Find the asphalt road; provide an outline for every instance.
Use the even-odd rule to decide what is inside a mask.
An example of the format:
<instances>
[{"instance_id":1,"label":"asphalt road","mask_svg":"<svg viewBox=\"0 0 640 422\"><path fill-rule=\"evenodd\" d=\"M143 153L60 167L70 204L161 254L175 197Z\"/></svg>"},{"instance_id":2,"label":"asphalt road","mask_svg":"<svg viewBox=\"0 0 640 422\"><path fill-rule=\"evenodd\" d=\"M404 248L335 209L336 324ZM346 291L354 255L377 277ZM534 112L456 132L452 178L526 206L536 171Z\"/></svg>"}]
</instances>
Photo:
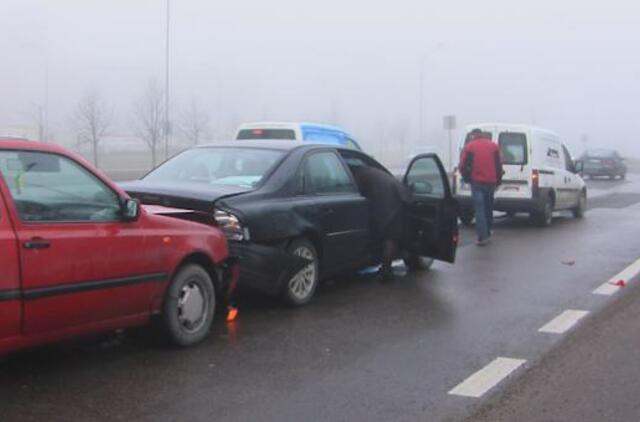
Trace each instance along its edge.
<instances>
[{"instance_id":1,"label":"asphalt road","mask_svg":"<svg viewBox=\"0 0 640 422\"><path fill-rule=\"evenodd\" d=\"M470 244L474 234L466 228L456 265L437 264L427 273L402 275L394 284L383 284L366 276L331 281L320 288L314 301L304 309L285 309L261 296L246 294L240 298L240 316L234 324L216 323L211 337L199 347L186 350L166 350L138 332L53 346L12 355L0 363L0 420L53 420L189 421L222 420L340 420L449 421L484 414L503 405L500 398L516 388L520 380L545 369L545 357L561 351L568 340L567 334L540 333L538 329L566 310L582 310L590 313L577 324L580 330L617 305L615 296L631 297L633 289L623 289L614 296L593 295L592 291L640 257L637 214L640 208L640 179L623 182L596 181L592 186L592 204L584 221L559 214L550 229L533 227L526 218L498 219L493 244L482 249ZM475 398L448 393L500 356L521 363L509 376Z\"/></svg>"}]
</instances>

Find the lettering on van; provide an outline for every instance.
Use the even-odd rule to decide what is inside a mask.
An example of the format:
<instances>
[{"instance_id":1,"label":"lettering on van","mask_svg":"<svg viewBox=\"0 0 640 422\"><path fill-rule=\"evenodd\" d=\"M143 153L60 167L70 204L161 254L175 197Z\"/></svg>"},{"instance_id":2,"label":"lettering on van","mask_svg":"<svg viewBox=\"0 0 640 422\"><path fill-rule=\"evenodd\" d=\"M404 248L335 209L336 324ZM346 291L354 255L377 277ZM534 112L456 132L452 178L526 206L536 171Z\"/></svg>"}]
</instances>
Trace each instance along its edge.
<instances>
[{"instance_id":1,"label":"lettering on van","mask_svg":"<svg viewBox=\"0 0 640 422\"><path fill-rule=\"evenodd\" d=\"M547 157L558 159L560 158L560 155L558 150L552 148L548 148L547 155Z\"/></svg>"}]
</instances>

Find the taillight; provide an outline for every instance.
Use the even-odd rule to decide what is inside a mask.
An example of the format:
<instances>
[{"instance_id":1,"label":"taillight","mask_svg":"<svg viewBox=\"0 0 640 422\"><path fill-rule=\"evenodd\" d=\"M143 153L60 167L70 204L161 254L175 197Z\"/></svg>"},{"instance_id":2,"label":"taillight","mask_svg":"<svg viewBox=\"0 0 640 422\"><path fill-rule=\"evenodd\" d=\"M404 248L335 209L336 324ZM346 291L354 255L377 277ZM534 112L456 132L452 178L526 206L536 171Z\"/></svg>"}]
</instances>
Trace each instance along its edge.
<instances>
[{"instance_id":1,"label":"taillight","mask_svg":"<svg viewBox=\"0 0 640 422\"><path fill-rule=\"evenodd\" d=\"M532 169L532 188L533 190L537 190L539 187L539 180L540 176L539 171L534 169L533 171Z\"/></svg>"}]
</instances>

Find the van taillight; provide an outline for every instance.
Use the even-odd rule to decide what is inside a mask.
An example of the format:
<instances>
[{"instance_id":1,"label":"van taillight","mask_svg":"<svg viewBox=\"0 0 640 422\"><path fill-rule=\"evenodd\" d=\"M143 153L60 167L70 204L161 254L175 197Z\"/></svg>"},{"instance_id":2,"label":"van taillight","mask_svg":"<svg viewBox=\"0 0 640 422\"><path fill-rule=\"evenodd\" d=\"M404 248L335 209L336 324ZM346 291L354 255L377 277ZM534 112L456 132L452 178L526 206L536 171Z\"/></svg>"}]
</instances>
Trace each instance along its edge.
<instances>
[{"instance_id":1,"label":"van taillight","mask_svg":"<svg viewBox=\"0 0 640 422\"><path fill-rule=\"evenodd\" d=\"M540 178L539 171L537 170L532 170L532 189L534 189L534 190L539 188L539 176Z\"/></svg>"}]
</instances>

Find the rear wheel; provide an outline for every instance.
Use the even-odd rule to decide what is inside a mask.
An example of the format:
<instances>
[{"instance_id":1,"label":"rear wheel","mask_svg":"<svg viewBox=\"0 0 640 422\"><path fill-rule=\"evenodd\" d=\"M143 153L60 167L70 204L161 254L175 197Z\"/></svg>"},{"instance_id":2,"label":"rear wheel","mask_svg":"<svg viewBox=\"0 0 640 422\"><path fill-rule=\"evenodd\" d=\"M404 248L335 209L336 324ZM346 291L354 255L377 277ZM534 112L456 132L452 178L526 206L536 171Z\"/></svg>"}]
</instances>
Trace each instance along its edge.
<instances>
[{"instance_id":1,"label":"rear wheel","mask_svg":"<svg viewBox=\"0 0 640 422\"><path fill-rule=\"evenodd\" d=\"M433 264L434 260L433 258L420 256L418 255L412 254L407 257L403 259L405 265L409 271L415 272L422 271L426 271L430 269Z\"/></svg>"},{"instance_id":2,"label":"rear wheel","mask_svg":"<svg viewBox=\"0 0 640 422\"><path fill-rule=\"evenodd\" d=\"M547 227L552 224L553 212L553 200L550 196L543 205L542 209L534 212L531 215L536 224L542 227Z\"/></svg>"},{"instance_id":3,"label":"rear wheel","mask_svg":"<svg viewBox=\"0 0 640 422\"><path fill-rule=\"evenodd\" d=\"M586 193L583 191L580 195L579 200L578 198L578 203L574 209L572 211L574 217L577 218L583 218L586 210L586 204L587 200Z\"/></svg>"},{"instance_id":4,"label":"rear wheel","mask_svg":"<svg viewBox=\"0 0 640 422\"><path fill-rule=\"evenodd\" d=\"M625 180L626 178L626 173L622 173L620 177L622 179L620 180Z\"/></svg>"},{"instance_id":5,"label":"rear wheel","mask_svg":"<svg viewBox=\"0 0 640 422\"><path fill-rule=\"evenodd\" d=\"M474 212L472 208L464 208L460 210L459 218L464 225L469 226L473 223L474 217Z\"/></svg>"},{"instance_id":6,"label":"rear wheel","mask_svg":"<svg viewBox=\"0 0 640 422\"><path fill-rule=\"evenodd\" d=\"M205 339L209 332L214 318L216 302L215 289L209 273L199 265L189 264L180 269L169 286L163 307L162 318L162 328L166 337L172 344L183 347L195 345Z\"/></svg>"},{"instance_id":7,"label":"rear wheel","mask_svg":"<svg viewBox=\"0 0 640 422\"><path fill-rule=\"evenodd\" d=\"M315 292L319 279L319 258L315 246L308 240L303 238L294 240L287 249L290 253L312 261L311 263L301 270L289 280L286 283L283 287L282 297L285 303L291 306L301 306L309 302L312 298Z\"/></svg>"}]
</instances>

